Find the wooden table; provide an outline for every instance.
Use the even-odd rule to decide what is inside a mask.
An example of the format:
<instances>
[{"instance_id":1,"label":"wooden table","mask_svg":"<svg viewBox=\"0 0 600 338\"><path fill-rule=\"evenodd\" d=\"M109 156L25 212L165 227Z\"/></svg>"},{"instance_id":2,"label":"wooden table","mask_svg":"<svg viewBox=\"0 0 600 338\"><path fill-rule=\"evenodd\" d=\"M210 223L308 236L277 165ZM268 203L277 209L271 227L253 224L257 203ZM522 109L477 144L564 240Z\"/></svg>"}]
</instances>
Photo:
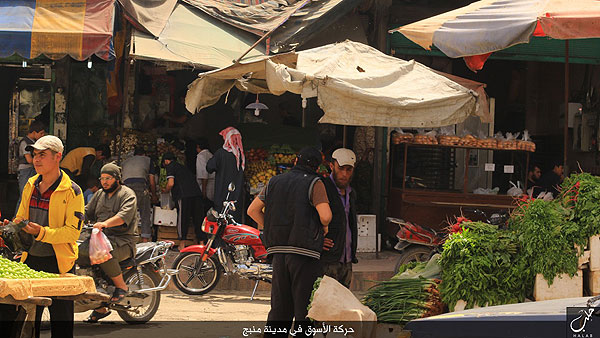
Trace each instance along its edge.
<instances>
[{"instance_id":1,"label":"wooden table","mask_svg":"<svg viewBox=\"0 0 600 338\"><path fill-rule=\"evenodd\" d=\"M9 338L29 338L35 336L35 321L37 310L37 306L47 307L51 305L53 299L68 300L78 301L79 300L92 300L109 301L110 296L105 294L94 292L90 292L82 294L69 296L46 297L34 296L19 300L15 299L11 296L0 297L0 304L17 305L17 316L15 320L15 324L11 332L3 332L2 336Z\"/></svg>"}]
</instances>

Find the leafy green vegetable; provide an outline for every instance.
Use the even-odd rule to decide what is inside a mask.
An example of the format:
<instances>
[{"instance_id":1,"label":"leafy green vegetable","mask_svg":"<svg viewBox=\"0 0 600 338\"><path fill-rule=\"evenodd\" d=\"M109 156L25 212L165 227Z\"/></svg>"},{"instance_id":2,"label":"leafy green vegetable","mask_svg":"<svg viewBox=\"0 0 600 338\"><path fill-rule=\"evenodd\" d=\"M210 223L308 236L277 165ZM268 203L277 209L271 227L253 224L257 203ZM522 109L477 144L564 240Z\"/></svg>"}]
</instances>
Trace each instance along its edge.
<instances>
[{"instance_id":1,"label":"leafy green vegetable","mask_svg":"<svg viewBox=\"0 0 600 338\"><path fill-rule=\"evenodd\" d=\"M313 285L313 290L312 290L310 299L309 304L307 308L307 310L311 310L309 309L311 308L315 293L319 287L322 279L322 277L320 277L316 279Z\"/></svg>"},{"instance_id":2,"label":"leafy green vegetable","mask_svg":"<svg viewBox=\"0 0 600 338\"><path fill-rule=\"evenodd\" d=\"M466 308L471 308L475 305L481 306L506 304L523 301L532 285L533 281L527 269L527 262L518 254L519 250L516 236L512 231L498 230L496 226L480 222L466 222L462 224L464 230L450 235L444 245L440 263L442 267L442 282L440 286L440 290L443 300L450 308L454 308L458 300L464 300L467 304Z\"/></svg>"},{"instance_id":3,"label":"leafy green vegetable","mask_svg":"<svg viewBox=\"0 0 600 338\"><path fill-rule=\"evenodd\" d=\"M388 281L379 282L369 290L363 299L362 302L376 313L378 321L403 325L410 320L439 314L444 312L445 307L441 300L438 289L439 279L422 278L422 274L429 274L433 271L439 272L440 268L438 264L439 259L439 255L432 257L428 263L411 262L402 266L398 274Z\"/></svg>"},{"instance_id":4,"label":"leafy green vegetable","mask_svg":"<svg viewBox=\"0 0 600 338\"><path fill-rule=\"evenodd\" d=\"M518 234L518 239L522 249L522 254L527 262L527 273L532 279L538 273L543 275L550 285L558 274L566 273L572 276L578 272L578 253L573 243L585 243L586 237L582 237L580 227L573 220L573 210L563 207L558 200L553 201L535 200L514 213L510 223L511 228Z\"/></svg>"}]
</instances>

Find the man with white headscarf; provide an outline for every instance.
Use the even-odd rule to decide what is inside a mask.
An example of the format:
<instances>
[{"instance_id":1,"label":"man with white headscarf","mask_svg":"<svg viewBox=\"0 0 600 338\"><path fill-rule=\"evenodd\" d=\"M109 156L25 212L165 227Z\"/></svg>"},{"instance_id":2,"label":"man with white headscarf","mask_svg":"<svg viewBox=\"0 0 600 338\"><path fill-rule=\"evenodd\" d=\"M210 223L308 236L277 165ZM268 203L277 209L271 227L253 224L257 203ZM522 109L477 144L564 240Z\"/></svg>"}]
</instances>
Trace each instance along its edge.
<instances>
[{"instance_id":1,"label":"man with white headscarf","mask_svg":"<svg viewBox=\"0 0 600 338\"><path fill-rule=\"evenodd\" d=\"M229 183L235 184L235 191L230 193L229 200L238 201L236 211L231 213L237 221L241 221L243 207L242 202L244 178L245 159L241 134L236 128L232 127L224 128L219 134L224 138L224 143L222 147L215 152L213 157L208 162L206 166L208 173L215 173L215 182L214 203L216 211L220 211L227 196Z\"/></svg>"}]
</instances>

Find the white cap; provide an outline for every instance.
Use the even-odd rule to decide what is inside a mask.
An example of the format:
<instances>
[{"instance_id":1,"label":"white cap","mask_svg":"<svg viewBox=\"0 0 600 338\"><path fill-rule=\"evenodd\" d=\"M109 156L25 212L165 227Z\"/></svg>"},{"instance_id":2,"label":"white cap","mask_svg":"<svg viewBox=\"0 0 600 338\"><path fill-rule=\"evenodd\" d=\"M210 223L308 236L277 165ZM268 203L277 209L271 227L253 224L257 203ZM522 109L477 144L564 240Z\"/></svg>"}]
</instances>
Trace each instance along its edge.
<instances>
[{"instance_id":1,"label":"white cap","mask_svg":"<svg viewBox=\"0 0 600 338\"><path fill-rule=\"evenodd\" d=\"M348 165L354 167L356 160L356 156L354 152L352 150L344 148L339 148L333 152L332 157L334 159L338 162L339 166L343 166Z\"/></svg>"},{"instance_id":2,"label":"white cap","mask_svg":"<svg viewBox=\"0 0 600 338\"><path fill-rule=\"evenodd\" d=\"M62 141L58 137L51 135L47 135L40 138L32 145L27 146L25 149L27 151L32 151L33 149L40 150L44 150L48 149L58 153L63 153L64 148Z\"/></svg>"}]
</instances>

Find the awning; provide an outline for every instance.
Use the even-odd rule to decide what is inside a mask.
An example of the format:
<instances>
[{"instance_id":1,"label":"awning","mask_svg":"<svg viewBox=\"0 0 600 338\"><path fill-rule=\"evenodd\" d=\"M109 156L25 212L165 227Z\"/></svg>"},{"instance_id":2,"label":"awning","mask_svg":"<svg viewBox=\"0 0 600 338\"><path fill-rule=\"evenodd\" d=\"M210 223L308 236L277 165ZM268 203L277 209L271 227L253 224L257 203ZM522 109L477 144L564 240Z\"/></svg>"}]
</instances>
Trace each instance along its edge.
<instances>
[{"instance_id":1,"label":"awning","mask_svg":"<svg viewBox=\"0 0 600 338\"><path fill-rule=\"evenodd\" d=\"M154 36L158 37L164 28L173 10L177 3L177 0L155 0L151 1L145 0L119 0L119 2L125 11L128 19L133 22L136 27L141 27Z\"/></svg>"},{"instance_id":2,"label":"awning","mask_svg":"<svg viewBox=\"0 0 600 338\"><path fill-rule=\"evenodd\" d=\"M600 37L600 1L594 0L482 0L461 8L391 30L390 32L399 32L427 50L434 46L450 57L465 57L468 66L474 70L480 69L490 53L520 44L529 42L532 36L547 37L558 39L580 39Z\"/></svg>"},{"instance_id":3,"label":"awning","mask_svg":"<svg viewBox=\"0 0 600 338\"><path fill-rule=\"evenodd\" d=\"M200 9L209 15L232 26L261 36L274 29L274 32L265 43L269 43L269 50L274 53L280 53L293 50L312 38L334 22L347 15L363 1L361 0L289 0L285 1L279 0L183 0Z\"/></svg>"},{"instance_id":4,"label":"awning","mask_svg":"<svg viewBox=\"0 0 600 338\"><path fill-rule=\"evenodd\" d=\"M193 66L199 66L210 69L229 66L247 50L251 47L256 40L256 36L230 26L213 18L191 6L179 3L175 8L162 32L157 38L142 32L135 30L133 34L130 55L138 59L184 63ZM264 55L264 48L256 47L245 58Z\"/></svg>"},{"instance_id":5,"label":"awning","mask_svg":"<svg viewBox=\"0 0 600 338\"><path fill-rule=\"evenodd\" d=\"M406 127L436 127L460 123L470 115L485 114L476 106L482 103L477 93L414 61L406 61L386 55L371 47L357 42L347 41L298 52L265 57L258 61L243 63L201 74L199 78L190 85L186 99L187 110L194 112L217 102L220 97L235 85L240 89L254 93L268 93L280 95L287 91L299 94L303 97L316 97L325 114L319 122L344 125ZM480 116L484 121L487 116Z\"/></svg>"},{"instance_id":6,"label":"awning","mask_svg":"<svg viewBox=\"0 0 600 338\"><path fill-rule=\"evenodd\" d=\"M77 60L85 60L94 54L107 61L115 56L111 45L114 17L114 0L5 0L0 2L0 57L8 57L16 53L24 58L31 59L43 54L52 59L58 59L68 55Z\"/></svg>"}]
</instances>

